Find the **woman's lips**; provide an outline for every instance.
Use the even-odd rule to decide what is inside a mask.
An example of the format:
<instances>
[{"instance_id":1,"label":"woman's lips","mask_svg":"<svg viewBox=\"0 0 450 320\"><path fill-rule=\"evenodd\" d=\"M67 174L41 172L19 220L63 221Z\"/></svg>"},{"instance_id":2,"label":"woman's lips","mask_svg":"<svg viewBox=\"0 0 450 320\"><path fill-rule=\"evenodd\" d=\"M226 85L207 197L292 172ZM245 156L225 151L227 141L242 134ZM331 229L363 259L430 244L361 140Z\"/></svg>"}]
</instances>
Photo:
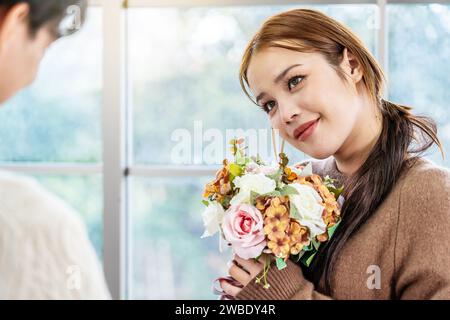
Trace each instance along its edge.
<instances>
[{"instance_id":1,"label":"woman's lips","mask_svg":"<svg viewBox=\"0 0 450 320\"><path fill-rule=\"evenodd\" d=\"M314 131L320 118L317 119L312 121L307 122L303 124L294 131L294 137L299 140L302 141L306 140Z\"/></svg>"}]
</instances>

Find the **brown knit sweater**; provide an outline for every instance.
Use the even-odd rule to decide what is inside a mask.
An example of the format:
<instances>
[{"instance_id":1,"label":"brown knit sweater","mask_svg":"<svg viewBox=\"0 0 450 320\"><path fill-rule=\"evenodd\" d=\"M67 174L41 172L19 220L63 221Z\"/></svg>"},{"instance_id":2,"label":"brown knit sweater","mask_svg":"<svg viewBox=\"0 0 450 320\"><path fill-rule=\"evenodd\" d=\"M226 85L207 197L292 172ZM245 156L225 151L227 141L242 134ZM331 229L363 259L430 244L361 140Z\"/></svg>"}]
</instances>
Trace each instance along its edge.
<instances>
[{"instance_id":1,"label":"brown knit sweater","mask_svg":"<svg viewBox=\"0 0 450 320\"><path fill-rule=\"evenodd\" d=\"M253 280L235 297L239 300L311 299L315 300L336 299L450 299L450 171L437 165L425 158L419 158L411 168L403 173L390 193L374 214L345 245L337 262L331 285L331 296L323 295L323 287L317 286L305 279L299 266L288 259L288 266L282 270L272 267L268 275L269 289L265 289ZM328 174L344 185L346 178L337 168L334 157L323 160L313 161L313 171L323 176Z\"/></svg>"}]
</instances>

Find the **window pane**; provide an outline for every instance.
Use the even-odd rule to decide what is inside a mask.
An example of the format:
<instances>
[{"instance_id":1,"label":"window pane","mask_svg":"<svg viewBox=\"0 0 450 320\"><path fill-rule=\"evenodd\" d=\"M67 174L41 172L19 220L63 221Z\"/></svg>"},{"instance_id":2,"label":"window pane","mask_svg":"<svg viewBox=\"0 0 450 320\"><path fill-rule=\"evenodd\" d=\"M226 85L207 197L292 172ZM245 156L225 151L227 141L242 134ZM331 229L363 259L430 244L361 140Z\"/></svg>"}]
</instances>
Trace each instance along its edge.
<instances>
[{"instance_id":1,"label":"window pane","mask_svg":"<svg viewBox=\"0 0 450 320\"><path fill-rule=\"evenodd\" d=\"M161 164L173 163L172 151L180 140L171 139L175 129L185 128L195 140L195 134L205 134L207 129L216 128L222 131L223 152L227 149L225 129L266 129L270 128L266 115L248 100L239 87L238 72L241 55L247 42L263 21L272 14L294 8L293 6L247 6L245 7L216 7L183 9L169 8L142 8L129 10L129 63L133 105L134 162L142 164ZM311 7L322 11L349 25L365 42L371 50L375 50L375 25L376 5L331 5ZM190 164L207 164L202 154L208 143L203 140L203 146L194 149L192 144ZM270 150L270 133L261 137L265 150ZM294 161L303 158L300 152L291 150L287 153ZM220 163L225 153L216 156L216 162ZM161 25L170 25L170 28L162 28Z\"/></svg>"},{"instance_id":2,"label":"window pane","mask_svg":"<svg viewBox=\"0 0 450 320\"><path fill-rule=\"evenodd\" d=\"M43 60L37 80L32 86L24 91L0 108L0 135L2 139L0 145L0 161L53 161L86 162L101 161L101 143L100 139L101 127L101 68L102 42L101 31L102 17L100 8L91 8L88 12L86 25L75 35L58 41L51 46Z\"/></svg>"},{"instance_id":3,"label":"window pane","mask_svg":"<svg viewBox=\"0 0 450 320\"><path fill-rule=\"evenodd\" d=\"M58 196L65 201L81 215L86 225L89 235L91 241L96 250L99 259L102 259L103 253L103 224L102 213L103 209L102 200L102 178L98 175L87 176L69 175L44 175L40 174L34 176L46 189Z\"/></svg>"},{"instance_id":4,"label":"window pane","mask_svg":"<svg viewBox=\"0 0 450 320\"><path fill-rule=\"evenodd\" d=\"M392 101L397 102L414 107L413 112L430 116L438 122L438 136L443 143L446 151L450 151L450 118L448 114L450 95L450 64L448 63L450 55L450 5L431 4L431 5L388 5L389 31L389 96ZM430 158L440 164L450 166L450 160L443 161L438 150L434 148L433 153L429 152Z\"/></svg>"},{"instance_id":5,"label":"window pane","mask_svg":"<svg viewBox=\"0 0 450 320\"><path fill-rule=\"evenodd\" d=\"M227 275L226 263L231 257L230 251L220 254L218 246L218 235L204 239L199 239L204 232L201 214L204 208L201 202L201 196L204 186L209 179L180 178L176 179L164 178L151 179L143 178L133 178L131 182L132 190L131 200L132 206L131 214L132 218L132 268L131 299L216 299L211 290L212 280L219 276Z\"/></svg>"}]
</instances>

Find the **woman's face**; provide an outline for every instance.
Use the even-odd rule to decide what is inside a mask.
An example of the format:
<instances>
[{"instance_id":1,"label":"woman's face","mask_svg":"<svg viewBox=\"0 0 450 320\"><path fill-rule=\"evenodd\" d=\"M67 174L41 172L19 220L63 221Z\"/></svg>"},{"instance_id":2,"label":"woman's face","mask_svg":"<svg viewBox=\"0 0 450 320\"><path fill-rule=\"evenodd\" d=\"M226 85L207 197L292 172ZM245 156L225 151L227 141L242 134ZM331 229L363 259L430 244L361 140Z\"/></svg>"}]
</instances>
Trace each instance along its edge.
<instances>
[{"instance_id":1,"label":"woman's face","mask_svg":"<svg viewBox=\"0 0 450 320\"><path fill-rule=\"evenodd\" d=\"M271 47L257 52L252 58L247 73L250 90L256 99L259 106L267 113L273 128L278 129L282 138L295 147L312 157L318 159L323 159L338 152L342 145L348 140L355 128L362 108L355 82L343 80L320 53L305 53L279 48ZM346 62L347 50L345 50L342 66L344 72L351 74L351 66ZM305 125L309 123L313 124L305 131Z\"/></svg>"}]
</instances>

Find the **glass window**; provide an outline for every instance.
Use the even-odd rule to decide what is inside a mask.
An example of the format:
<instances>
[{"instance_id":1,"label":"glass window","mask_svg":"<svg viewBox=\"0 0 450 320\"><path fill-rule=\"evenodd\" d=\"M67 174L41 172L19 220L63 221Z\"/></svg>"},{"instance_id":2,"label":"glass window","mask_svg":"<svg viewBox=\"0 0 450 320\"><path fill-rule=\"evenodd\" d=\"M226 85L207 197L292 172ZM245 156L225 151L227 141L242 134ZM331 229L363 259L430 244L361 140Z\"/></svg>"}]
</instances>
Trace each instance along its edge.
<instances>
[{"instance_id":1,"label":"glass window","mask_svg":"<svg viewBox=\"0 0 450 320\"><path fill-rule=\"evenodd\" d=\"M138 8L129 10L129 61L133 115L133 152L135 164L181 164L179 160L174 161L172 154L173 148L179 143L177 129L186 129L189 133L204 135L203 146L193 148L187 162L191 164L210 164L202 153L207 144L206 137L208 129L217 129L222 132L224 145L223 152L215 158L215 163L221 163L227 149L226 129L234 129L253 130L270 128L267 116L247 99L240 88L238 77L240 59L246 44L263 21L270 15L293 8L293 6L256 6L252 7L216 7L180 9L172 8ZM375 51L375 23L376 5L333 5L331 6L308 6L322 11L349 25L365 42L371 50ZM266 138L262 134L263 146L270 151L270 134ZM290 155L295 161L302 158L291 149ZM172 26L169 28L160 28L162 24Z\"/></svg>"},{"instance_id":2,"label":"glass window","mask_svg":"<svg viewBox=\"0 0 450 320\"><path fill-rule=\"evenodd\" d=\"M415 113L431 116L438 123L438 135L444 145L445 150L450 150L450 118L448 113L450 97L450 65L448 61L450 54L450 5L434 4L427 5L388 5L389 31L389 96L392 101L412 106ZM431 158L438 163L449 166L450 160L443 161L438 149L434 147L432 152L428 152Z\"/></svg>"},{"instance_id":3,"label":"glass window","mask_svg":"<svg viewBox=\"0 0 450 320\"><path fill-rule=\"evenodd\" d=\"M201 214L204 206L201 202L200 196L208 178L183 177L185 178L133 178L131 185L131 209L132 215L131 246L132 268L131 299L216 299L211 290L212 280L220 275L226 274L227 270L226 263L230 257L229 251L219 254L219 246L218 237L199 239L204 232Z\"/></svg>"}]
</instances>

